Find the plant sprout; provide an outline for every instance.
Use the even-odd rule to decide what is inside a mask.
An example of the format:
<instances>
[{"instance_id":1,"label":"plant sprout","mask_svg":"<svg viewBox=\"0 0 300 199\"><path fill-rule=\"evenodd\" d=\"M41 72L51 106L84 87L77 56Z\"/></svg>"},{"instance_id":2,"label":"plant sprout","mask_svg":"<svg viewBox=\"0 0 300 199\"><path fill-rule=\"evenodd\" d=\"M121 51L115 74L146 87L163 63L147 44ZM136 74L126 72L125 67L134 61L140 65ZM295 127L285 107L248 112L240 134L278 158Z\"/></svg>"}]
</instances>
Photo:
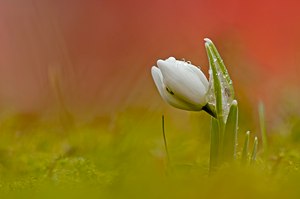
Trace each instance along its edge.
<instances>
[{"instance_id":1,"label":"plant sprout","mask_svg":"<svg viewBox=\"0 0 300 199\"><path fill-rule=\"evenodd\" d=\"M216 169L225 162L229 163L234 161L237 157L237 152L236 148L237 144L238 122L238 103L234 95L234 90L232 81L225 65L216 47L210 39L204 38L205 46L208 57L209 65L209 82L200 69L188 62L177 60L173 57L163 60L157 60L157 66L152 67L151 71L153 79L160 94L165 101L171 105L177 108L190 111L199 111L203 110L211 115L211 127L210 166L210 172ZM248 153L249 139L250 134L247 131L245 143L243 150L242 163L249 162L253 163L256 159L258 140L255 136L251 158L249 159Z\"/></svg>"}]
</instances>

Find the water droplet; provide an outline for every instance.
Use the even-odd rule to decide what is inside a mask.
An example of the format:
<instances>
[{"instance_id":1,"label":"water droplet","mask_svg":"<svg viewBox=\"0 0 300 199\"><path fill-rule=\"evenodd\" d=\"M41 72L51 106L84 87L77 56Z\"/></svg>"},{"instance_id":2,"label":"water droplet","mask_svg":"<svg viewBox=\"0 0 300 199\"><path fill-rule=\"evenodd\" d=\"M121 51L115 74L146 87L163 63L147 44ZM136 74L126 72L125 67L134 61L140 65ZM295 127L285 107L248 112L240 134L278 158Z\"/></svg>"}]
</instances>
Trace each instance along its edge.
<instances>
[{"instance_id":1,"label":"water droplet","mask_svg":"<svg viewBox=\"0 0 300 199\"><path fill-rule=\"evenodd\" d=\"M166 61L172 61L173 62L177 60L173 57L169 57Z\"/></svg>"}]
</instances>

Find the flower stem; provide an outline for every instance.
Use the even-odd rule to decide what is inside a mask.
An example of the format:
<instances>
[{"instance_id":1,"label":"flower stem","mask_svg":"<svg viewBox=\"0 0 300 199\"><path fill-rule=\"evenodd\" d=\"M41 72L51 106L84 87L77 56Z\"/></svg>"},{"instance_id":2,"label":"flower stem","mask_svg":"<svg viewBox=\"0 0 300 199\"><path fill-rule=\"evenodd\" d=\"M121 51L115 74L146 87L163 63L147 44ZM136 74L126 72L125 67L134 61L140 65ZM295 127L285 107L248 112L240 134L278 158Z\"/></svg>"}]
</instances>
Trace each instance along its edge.
<instances>
[{"instance_id":1,"label":"flower stem","mask_svg":"<svg viewBox=\"0 0 300 199\"><path fill-rule=\"evenodd\" d=\"M170 163L170 158L168 148L166 137L165 130L164 115L162 115L162 130L164 143L166 155L167 157L167 165L171 164Z\"/></svg>"},{"instance_id":2,"label":"flower stem","mask_svg":"<svg viewBox=\"0 0 300 199\"><path fill-rule=\"evenodd\" d=\"M218 167L219 159L219 140L220 142L219 128L218 121L214 118L212 116L211 121L211 134L210 132L211 137L210 154L210 172L213 172Z\"/></svg>"},{"instance_id":3,"label":"flower stem","mask_svg":"<svg viewBox=\"0 0 300 199\"><path fill-rule=\"evenodd\" d=\"M214 106L208 103L204 106L203 106L202 110L203 110L212 116L212 117L217 118L216 111Z\"/></svg>"}]
</instances>

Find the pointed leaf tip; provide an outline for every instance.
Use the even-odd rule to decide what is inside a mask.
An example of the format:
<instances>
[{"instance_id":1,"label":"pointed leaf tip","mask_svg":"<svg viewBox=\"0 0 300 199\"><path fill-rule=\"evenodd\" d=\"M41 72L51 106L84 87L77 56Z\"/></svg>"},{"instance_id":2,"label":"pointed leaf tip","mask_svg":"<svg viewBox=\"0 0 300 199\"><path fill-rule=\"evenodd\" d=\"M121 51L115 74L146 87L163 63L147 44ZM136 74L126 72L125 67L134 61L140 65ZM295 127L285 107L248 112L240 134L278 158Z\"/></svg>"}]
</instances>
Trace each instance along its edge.
<instances>
[{"instance_id":1,"label":"pointed leaf tip","mask_svg":"<svg viewBox=\"0 0 300 199\"><path fill-rule=\"evenodd\" d=\"M237 100L233 100L232 103L232 105L237 106L238 103Z\"/></svg>"},{"instance_id":2,"label":"pointed leaf tip","mask_svg":"<svg viewBox=\"0 0 300 199\"><path fill-rule=\"evenodd\" d=\"M208 38L204 38L204 41L208 43L212 43L212 41Z\"/></svg>"}]
</instances>

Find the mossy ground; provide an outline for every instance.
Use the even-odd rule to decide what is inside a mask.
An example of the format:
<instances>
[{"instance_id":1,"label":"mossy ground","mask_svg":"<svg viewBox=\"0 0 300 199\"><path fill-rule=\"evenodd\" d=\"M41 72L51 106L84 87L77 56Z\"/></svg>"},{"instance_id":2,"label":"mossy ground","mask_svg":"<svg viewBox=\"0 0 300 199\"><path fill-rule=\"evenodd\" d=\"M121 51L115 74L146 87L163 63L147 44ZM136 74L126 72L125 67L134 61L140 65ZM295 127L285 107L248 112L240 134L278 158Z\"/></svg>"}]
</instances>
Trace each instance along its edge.
<instances>
[{"instance_id":1,"label":"mossy ground","mask_svg":"<svg viewBox=\"0 0 300 199\"><path fill-rule=\"evenodd\" d=\"M161 113L141 110L122 112L112 118L108 117L101 117L93 122L86 123L74 122L71 126L57 122L51 122L38 118L31 120L26 116L18 117L14 116L2 118L1 124L0 141L0 191L2 198L16 197L21 198L145 198L300 198L300 174L299 170L300 162L300 145L295 137L295 133L291 134L287 131L282 134L269 134L269 147L268 152L263 152L260 145L256 164L241 167L239 159L234 165L225 165L216 172L209 174L209 116L203 113L187 114L166 114L166 132L170 156L170 163L166 158L161 129ZM238 151L241 151L244 132L241 132L244 126L240 126Z\"/></svg>"}]
</instances>

